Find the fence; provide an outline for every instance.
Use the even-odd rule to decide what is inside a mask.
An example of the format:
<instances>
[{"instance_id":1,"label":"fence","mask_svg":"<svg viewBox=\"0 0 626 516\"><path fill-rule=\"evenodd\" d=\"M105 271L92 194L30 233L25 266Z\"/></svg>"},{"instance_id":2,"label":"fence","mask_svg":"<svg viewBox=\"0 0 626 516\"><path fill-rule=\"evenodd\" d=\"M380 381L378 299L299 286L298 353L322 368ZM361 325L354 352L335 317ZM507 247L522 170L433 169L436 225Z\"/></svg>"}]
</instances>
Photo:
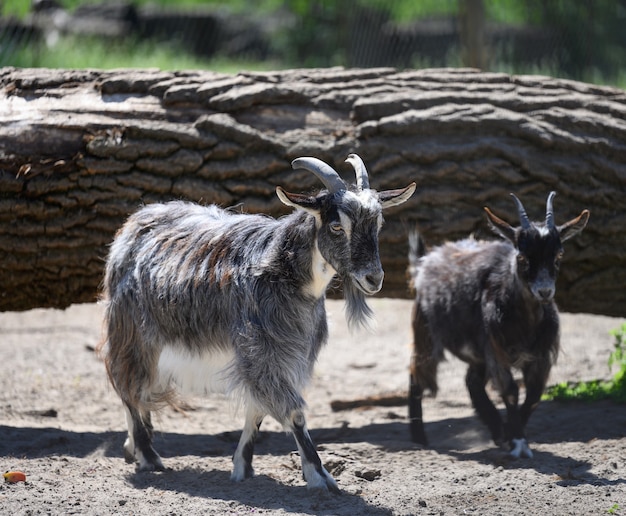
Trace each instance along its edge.
<instances>
[{"instance_id":1,"label":"fence","mask_svg":"<svg viewBox=\"0 0 626 516\"><path fill-rule=\"evenodd\" d=\"M595 2L544 2L537 0L441 0L438 12L400 19L378 2L362 0L312 1L299 10L289 6L296 3L285 1L284 6L270 11L236 12L219 3L188 9L139 6L132 4L84 2L72 12L61 9L51 0L34 2L35 8L23 20L6 16L0 19L0 66L47 66L40 49L53 47L64 36L89 34L110 41L144 41L175 42L178 49L208 60L216 57L270 63L272 68L346 66L366 67L385 66L412 68L471 65L487 70L514 73L540 73L589 81L624 85L626 59L626 0L602 0ZM28 58L15 58L25 48L29 48ZM502 10L514 8L516 13L513 17Z\"/></svg>"}]
</instances>

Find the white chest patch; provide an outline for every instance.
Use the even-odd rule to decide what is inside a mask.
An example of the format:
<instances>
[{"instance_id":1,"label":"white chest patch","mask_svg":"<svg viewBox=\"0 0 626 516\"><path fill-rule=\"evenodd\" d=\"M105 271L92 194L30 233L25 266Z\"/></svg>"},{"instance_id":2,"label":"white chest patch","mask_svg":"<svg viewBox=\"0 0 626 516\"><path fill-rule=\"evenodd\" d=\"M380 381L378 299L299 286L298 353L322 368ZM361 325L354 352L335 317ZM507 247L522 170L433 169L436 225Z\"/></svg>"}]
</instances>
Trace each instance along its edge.
<instances>
[{"instance_id":1,"label":"white chest patch","mask_svg":"<svg viewBox=\"0 0 626 516\"><path fill-rule=\"evenodd\" d=\"M182 394L204 395L210 393L222 393L227 394L232 388L230 377L230 371L234 358L233 352L218 351L208 351L201 354L194 354L190 353L179 346L168 345L163 348L158 363L159 381L164 387L173 383Z\"/></svg>"},{"instance_id":2,"label":"white chest patch","mask_svg":"<svg viewBox=\"0 0 626 516\"><path fill-rule=\"evenodd\" d=\"M336 271L322 256L316 244L314 250L312 261L312 281L304 287L305 292L317 298L322 297L326 291L329 284L332 280L336 273Z\"/></svg>"}]
</instances>

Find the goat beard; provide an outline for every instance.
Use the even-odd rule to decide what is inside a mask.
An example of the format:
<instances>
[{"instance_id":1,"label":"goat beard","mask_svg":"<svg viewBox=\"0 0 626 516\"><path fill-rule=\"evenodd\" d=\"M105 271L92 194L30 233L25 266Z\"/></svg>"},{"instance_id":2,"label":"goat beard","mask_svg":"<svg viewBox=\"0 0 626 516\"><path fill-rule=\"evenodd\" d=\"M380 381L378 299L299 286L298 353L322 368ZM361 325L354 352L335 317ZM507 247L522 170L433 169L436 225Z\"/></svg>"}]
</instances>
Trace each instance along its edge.
<instances>
[{"instance_id":1,"label":"goat beard","mask_svg":"<svg viewBox=\"0 0 626 516\"><path fill-rule=\"evenodd\" d=\"M373 317L373 313L366 301L366 296L353 280L345 278L343 284L344 297L346 302L345 311L348 324L351 330L355 330L359 328L370 328L369 320Z\"/></svg>"}]
</instances>

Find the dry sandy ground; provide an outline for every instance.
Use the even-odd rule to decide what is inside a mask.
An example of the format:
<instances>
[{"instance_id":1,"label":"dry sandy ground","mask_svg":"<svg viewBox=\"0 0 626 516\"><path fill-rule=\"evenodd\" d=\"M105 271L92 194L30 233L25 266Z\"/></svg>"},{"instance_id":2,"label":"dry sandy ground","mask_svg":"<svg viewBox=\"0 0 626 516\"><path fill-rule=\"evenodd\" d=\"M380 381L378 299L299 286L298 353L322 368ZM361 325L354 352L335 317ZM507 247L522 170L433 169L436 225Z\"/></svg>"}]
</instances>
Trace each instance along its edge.
<instances>
[{"instance_id":1,"label":"dry sandy ground","mask_svg":"<svg viewBox=\"0 0 626 516\"><path fill-rule=\"evenodd\" d=\"M308 393L308 424L327 469L337 478L342 496L306 490L293 440L273 420L264 421L255 456L256 477L237 485L229 480L231 460L243 419L221 398L193 399L186 414L166 409L156 421L156 446L169 470L163 473L138 473L123 460L124 416L118 399L107 383L102 365L92 351L100 336L101 310L97 305L77 305L65 311L45 310L0 314L0 469L20 469L28 475L27 483L0 484L0 514L263 514L416 515L475 514L479 515L546 514L557 515L626 514L626 407L609 403L575 404L544 402L530 420L528 431L534 458L513 460L492 445L473 413L463 384L464 366L452 359L440 368L440 397L425 401L425 416L432 447L424 449L409 442L405 406L377 407L335 412L330 407L331 400L350 400L403 391L407 385L410 333L410 302L378 298L372 301L378 323L376 332L351 335L346 329L341 301L330 301L331 338L321 357ZM610 377L606 362L613 343L608 331L619 326L620 320L582 315L563 315L563 350L550 382Z\"/></svg>"}]
</instances>

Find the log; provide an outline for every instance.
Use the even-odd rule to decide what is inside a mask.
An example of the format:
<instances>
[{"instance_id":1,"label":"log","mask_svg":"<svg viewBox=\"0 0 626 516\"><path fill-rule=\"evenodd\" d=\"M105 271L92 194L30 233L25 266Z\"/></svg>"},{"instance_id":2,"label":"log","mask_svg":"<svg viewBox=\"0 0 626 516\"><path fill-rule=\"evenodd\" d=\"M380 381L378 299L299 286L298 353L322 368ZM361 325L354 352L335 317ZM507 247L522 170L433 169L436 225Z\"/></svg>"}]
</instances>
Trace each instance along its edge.
<instances>
[{"instance_id":1,"label":"log","mask_svg":"<svg viewBox=\"0 0 626 516\"><path fill-rule=\"evenodd\" d=\"M411 297L406 280L407 231L417 226L430 246L473 233L490 237L482 210L486 205L513 224L518 220L508 192L515 192L525 204L531 218L543 218L548 191L556 189L555 210L557 224L576 216L584 207L591 210L591 222L581 235L567 244L556 300L562 310L622 316L626 313L626 201L626 93L622 90L539 76L515 76L465 69L399 70L391 69L308 69L228 75L205 71L112 70L57 70L0 68L0 311L66 306L96 300L108 244L125 218L142 204L173 199L186 199L279 216L287 210L274 195L277 184L293 192L314 191L321 186L311 173L290 170L291 159L310 154L333 164L348 180L352 171L343 161L350 152L360 153L369 169L373 189L396 188L415 180L419 187L411 201L386 213L386 224L381 234L381 254L386 274L382 297Z\"/></svg>"},{"instance_id":2,"label":"log","mask_svg":"<svg viewBox=\"0 0 626 516\"><path fill-rule=\"evenodd\" d=\"M370 396L366 396L361 398L344 400L331 400L330 405L333 412L360 409L367 409L378 406L379 407L391 407L407 405L408 400L407 397L406 392L396 392L392 393L382 393Z\"/></svg>"}]
</instances>

